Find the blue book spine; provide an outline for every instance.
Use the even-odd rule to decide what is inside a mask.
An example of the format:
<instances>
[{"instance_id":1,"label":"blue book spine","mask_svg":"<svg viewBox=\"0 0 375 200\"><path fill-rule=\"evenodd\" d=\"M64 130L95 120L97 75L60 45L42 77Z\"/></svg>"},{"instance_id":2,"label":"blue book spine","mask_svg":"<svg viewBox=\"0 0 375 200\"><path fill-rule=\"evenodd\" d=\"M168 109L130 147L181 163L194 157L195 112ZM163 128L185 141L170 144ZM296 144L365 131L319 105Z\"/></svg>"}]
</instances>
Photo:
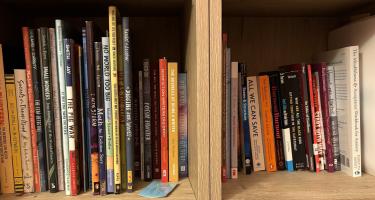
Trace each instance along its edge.
<instances>
[{"instance_id":1,"label":"blue book spine","mask_svg":"<svg viewBox=\"0 0 375 200\"><path fill-rule=\"evenodd\" d=\"M247 91L246 82L245 80L245 84L241 86L242 92L242 116L243 124L242 122L244 133L243 138L244 136L244 146L245 164L244 163L245 169L245 174L251 174L252 167L251 163L252 163L251 153L250 140L250 132L249 125L248 112L247 95Z\"/></svg>"},{"instance_id":2,"label":"blue book spine","mask_svg":"<svg viewBox=\"0 0 375 200\"><path fill-rule=\"evenodd\" d=\"M187 74L185 73L180 73L178 79L178 111L179 115L178 120L178 125L179 137L178 139L179 143L178 147L179 165L179 177L183 178L188 176L188 133L187 124L188 120L187 116L188 112L187 97Z\"/></svg>"}]
</instances>

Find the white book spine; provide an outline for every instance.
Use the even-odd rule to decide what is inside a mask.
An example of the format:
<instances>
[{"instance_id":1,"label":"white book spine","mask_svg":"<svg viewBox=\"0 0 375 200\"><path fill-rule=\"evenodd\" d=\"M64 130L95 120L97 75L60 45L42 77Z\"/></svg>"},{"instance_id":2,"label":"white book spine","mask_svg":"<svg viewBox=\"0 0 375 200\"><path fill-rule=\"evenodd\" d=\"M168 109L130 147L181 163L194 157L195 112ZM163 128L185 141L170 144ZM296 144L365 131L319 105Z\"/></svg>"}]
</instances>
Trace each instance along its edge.
<instances>
[{"instance_id":1,"label":"white book spine","mask_svg":"<svg viewBox=\"0 0 375 200\"><path fill-rule=\"evenodd\" d=\"M231 65L231 92L230 97L231 95L231 178L233 179L237 179L238 177L238 137L239 133L238 118L238 62L232 62Z\"/></svg>"}]
</instances>

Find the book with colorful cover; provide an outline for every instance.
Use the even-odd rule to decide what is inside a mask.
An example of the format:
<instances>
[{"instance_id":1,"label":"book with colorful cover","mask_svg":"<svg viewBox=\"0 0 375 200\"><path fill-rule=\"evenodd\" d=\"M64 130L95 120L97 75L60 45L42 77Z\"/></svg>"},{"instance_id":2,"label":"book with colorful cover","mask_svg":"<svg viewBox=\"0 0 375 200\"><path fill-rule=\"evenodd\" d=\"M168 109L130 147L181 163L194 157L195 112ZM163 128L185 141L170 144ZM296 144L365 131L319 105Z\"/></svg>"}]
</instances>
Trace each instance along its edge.
<instances>
[{"instance_id":1,"label":"book with colorful cover","mask_svg":"<svg viewBox=\"0 0 375 200\"><path fill-rule=\"evenodd\" d=\"M179 143L179 177L183 178L188 176L188 129L187 131L188 125L188 105L187 98L188 100L187 87L187 74L185 73L179 73L178 82L178 111L179 119L178 123L179 129L178 127L179 135L178 133L179 139L178 137Z\"/></svg>"},{"instance_id":2,"label":"book with colorful cover","mask_svg":"<svg viewBox=\"0 0 375 200\"><path fill-rule=\"evenodd\" d=\"M161 58L163 59L159 59L159 81L160 91L159 89L160 95L160 125L161 147L161 181L164 183L168 182L169 178L169 174L168 161L169 163L168 154L168 79L167 62L166 58Z\"/></svg>"}]
</instances>

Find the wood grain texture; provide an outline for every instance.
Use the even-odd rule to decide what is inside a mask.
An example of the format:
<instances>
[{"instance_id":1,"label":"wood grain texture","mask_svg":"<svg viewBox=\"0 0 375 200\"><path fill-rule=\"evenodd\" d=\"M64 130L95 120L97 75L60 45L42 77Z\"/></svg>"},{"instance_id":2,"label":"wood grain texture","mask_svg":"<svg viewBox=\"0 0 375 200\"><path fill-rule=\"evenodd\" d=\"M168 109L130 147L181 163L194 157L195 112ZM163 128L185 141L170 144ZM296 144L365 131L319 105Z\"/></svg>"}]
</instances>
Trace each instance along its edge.
<instances>
[{"instance_id":1,"label":"wood grain texture","mask_svg":"<svg viewBox=\"0 0 375 200\"><path fill-rule=\"evenodd\" d=\"M222 94L222 80L223 76L222 67L222 25L221 4L221 0L210 0L210 72L210 185L211 199L221 199L222 197L221 173L222 139Z\"/></svg>"},{"instance_id":2,"label":"wood grain texture","mask_svg":"<svg viewBox=\"0 0 375 200\"><path fill-rule=\"evenodd\" d=\"M316 53L323 51L327 49L327 44L328 32L337 26L340 21L336 18L261 18L239 17L223 17L223 32L228 32L228 44L231 49L232 56L232 60L247 63L247 71L248 75L254 75L260 72L273 70L282 65L304 62L311 62L312 56Z\"/></svg>"},{"instance_id":3,"label":"wood grain texture","mask_svg":"<svg viewBox=\"0 0 375 200\"><path fill-rule=\"evenodd\" d=\"M324 200L328 199L333 200L346 200L353 199L369 200L375 199L375 177L365 174L361 177L357 178L353 178L341 172L329 173L324 172L319 174L303 171L289 173L284 171L273 173L267 173L265 172L257 173L247 176L241 174L238 180L230 180L226 183L223 184L223 199L254 199L261 200L259 199L296 200L305 199Z\"/></svg>"},{"instance_id":4,"label":"wood grain texture","mask_svg":"<svg viewBox=\"0 0 375 200\"><path fill-rule=\"evenodd\" d=\"M142 188L146 187L149 183L144 182L140 182L135 184L135 191L132 193L124 193L117 195L112 194L104 196L95 196L90 192L84 193L74 197L72 196L65 196L65 192L52 193L48 192L38 193L32 193L19 196L13 195L15 194L0 195L1 200L21 200L36 199L40 200L63 199L70 199L89 200L94 199L117 200L125 200L142 199L146 199L138 195ZM168 197L168 199L185 200L195 200L194 194L190 185L189 179L186 178L179 181L179 185L175 189Z\"/></svg>"}]
</instances>

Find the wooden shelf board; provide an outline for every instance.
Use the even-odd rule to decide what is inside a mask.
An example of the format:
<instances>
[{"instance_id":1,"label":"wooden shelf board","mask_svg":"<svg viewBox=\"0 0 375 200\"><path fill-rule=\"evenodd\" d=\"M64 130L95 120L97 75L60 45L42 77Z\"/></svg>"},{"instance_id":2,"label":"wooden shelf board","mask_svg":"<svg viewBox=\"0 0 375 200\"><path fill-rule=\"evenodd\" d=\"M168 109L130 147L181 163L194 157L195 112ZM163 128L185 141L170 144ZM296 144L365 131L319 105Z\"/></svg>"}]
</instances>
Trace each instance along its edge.
<instances>
[{"instance_id":1,"label":"wooden shelf board","mask_svg":"<svg viewBox=\"0 0 375 200\"><path fill-rule=\"evenodd\" d=\"M65 192L51 193L50 192L34 193L25 194L21 196L16 196L13 194L8 194L0 195L1 200L21 200L33 199L42 200L63 199L67 199L88 200L95 199L118 200L125 200L142 199L146 199L138 195L142 188L143 188L149 184L145 182L141 182L136 185L136 191L132 193L123 193L119 195L110 194L103 196L95 196L90 192L83 193L76 196L65 196ZM185 178L179 182L179 185L175 189L168 197L163 199L190 200L196 200L188 178Z\"/></svg>"},{"instance_id":2,"label":"wooden shelf board","mask_svg":"<svg viewBox=\"0 0 375 200\"><path fill-rule=\"evenodd\" d=\"M229 180L222 185L223 199L259 199L296 200L305 199L324 200L328 199L332 200L345 199L357 199L366 200L375 199L375 177L367 174L365 174L361 177L355 178L349 176L342 172L329 173L323 172L318 174L311 172L305 171L291 172L282 171L273 173L261 172L246 176L247 175L240 174L238 180Z\"/></svg>"}]
</instances>

